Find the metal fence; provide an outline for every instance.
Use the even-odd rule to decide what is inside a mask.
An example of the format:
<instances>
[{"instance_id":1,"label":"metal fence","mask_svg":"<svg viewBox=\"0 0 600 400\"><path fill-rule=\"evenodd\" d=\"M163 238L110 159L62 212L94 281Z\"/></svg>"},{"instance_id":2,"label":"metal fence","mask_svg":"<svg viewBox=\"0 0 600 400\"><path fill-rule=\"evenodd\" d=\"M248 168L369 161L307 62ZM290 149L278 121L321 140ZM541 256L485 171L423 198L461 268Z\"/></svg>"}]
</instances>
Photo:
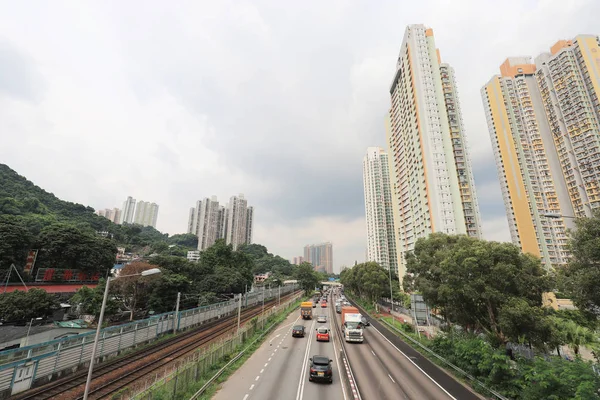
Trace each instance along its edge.
<instances>
[{"instance_id":1,"label":"metal fence","mask_svg":"<svg viewBox=\"0 0 600 400\"><path fill-rule=\"evenodd\" d=\"M278 306L266 309L263 315L257 317L256 324L248 323L241 328L239 334L235 334L221 342L210 345L197 351L185 359L181 359L159 373L134 386L129 387L127 391L120 394L115 400L122 399L146 400L169 399L176 399L178 393L184 392L197 383L198 379L210 371L216 363L239 351L239 347L255 334L262 321L287 308L299 299L301 294Z\"/></svg>"},{"instance_id":2,"label":"metal fence","mask_svg":"<svg viewBox=\"0 0 600 400\"><path fill-rule=\"evenodd\" d=\"M90 361L95 332L87 332L82 334L16 349L0 352L0 398L26 390L35 385L42 384L56 377L76 370ZM125 350L155 340L162 335L173 332L174 322L178 321L177 331L200 325L215 318L219 318L237 311L237 299L224 302L182 311L177 314L173 312L156 315L149 318L117 326L102 329L98 345L97 356L100 361L120 354ZM297 284L278 288L273 288L245 294L241 305L249 307L278 296L284 295L296 290Z\"/></svg>"}]
</instances>

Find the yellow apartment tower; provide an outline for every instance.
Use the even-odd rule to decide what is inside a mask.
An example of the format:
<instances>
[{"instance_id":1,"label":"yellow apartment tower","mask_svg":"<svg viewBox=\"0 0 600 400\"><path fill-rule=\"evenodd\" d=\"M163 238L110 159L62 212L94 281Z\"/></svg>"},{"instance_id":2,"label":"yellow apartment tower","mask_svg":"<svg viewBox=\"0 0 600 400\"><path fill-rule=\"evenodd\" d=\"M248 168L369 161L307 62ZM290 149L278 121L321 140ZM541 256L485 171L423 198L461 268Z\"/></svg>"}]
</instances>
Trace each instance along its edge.
<instances>
[{"instance_id":1,"label":"yellow apartment tower","mask_svg":"<svg viewBox=\"0 0 600 400\"><path fill-rule=\"evenodd\" d=\"M386 131L393 196L394 226L400 281L405 273L405 254L413 249L418 238L437 232L452 234L464 234L481 238L481 221L473 177L453 69L447 64L441 62L440 53L436 48L432 29L427 28L423 25L411 25L406 28L396 68L396 72L390 88L391 106L386 121Z\"/></svg>"},{"instance_id":2,"label":"yellow apartment tower","mask_svg":"<svg viewBox=\"0 0 600 400\"><path fill-rule=\"evenodd\" d=\"M529 57L508 58L500 67L500 75L495 76L482 88L481 92L512 239L524 251L540 257L545 267L549 269L564 265L568 258L566 228L573 228L573 217L591 216L593 210L600 206L598 187L600 176L600 50L597 36L581 35L570 41L562 40L551 47L551 51L538 56L533 64Z\"/></svg>"}]
</instances>

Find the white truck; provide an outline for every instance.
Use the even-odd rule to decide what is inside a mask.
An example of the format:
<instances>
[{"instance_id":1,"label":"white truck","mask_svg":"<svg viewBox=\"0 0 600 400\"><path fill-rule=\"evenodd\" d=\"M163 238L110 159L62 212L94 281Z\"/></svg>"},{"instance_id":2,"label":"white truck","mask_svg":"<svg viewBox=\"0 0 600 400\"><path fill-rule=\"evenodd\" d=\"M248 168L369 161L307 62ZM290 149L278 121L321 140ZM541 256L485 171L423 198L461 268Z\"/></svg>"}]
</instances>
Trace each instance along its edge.
<instances>
[{"instance_id":1,"label":"white truck","mask_svg":"<svg viewBox=\"0 0 600 400\"><path fill-rule=\"evenodd\" d=\"M354 342L361 343L364 341L363 334L362 315L358 313L356 314L344 314L344 322L342 328L344 333L344 337L346 342Z\"/></svg>"}]
</instances>

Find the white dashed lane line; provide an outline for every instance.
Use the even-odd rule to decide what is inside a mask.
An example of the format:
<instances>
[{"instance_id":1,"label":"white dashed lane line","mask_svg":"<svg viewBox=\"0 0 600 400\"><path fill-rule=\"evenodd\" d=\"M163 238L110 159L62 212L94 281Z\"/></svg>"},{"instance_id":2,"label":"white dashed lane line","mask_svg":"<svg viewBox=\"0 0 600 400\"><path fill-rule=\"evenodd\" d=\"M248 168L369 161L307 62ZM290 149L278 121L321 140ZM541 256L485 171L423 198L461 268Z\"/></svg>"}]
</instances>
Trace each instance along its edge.
<instances>
[{"instance_id":1,"label":"white dashed lane line","mask_svg":"<svg viewBox=\"0 0 600 400\"><path fill-rule=\"evenodd\" d=\"M261 369L260 373L256 376L255 381L255 382L259 380L260 378L260 374L262 374L267 366L274 356L280 346L289 333L291 331L288 331L281 339L279 343L275 349L273 351L267 361L264 365L265 368ZM272 338L269 342L270 343L275 339L282 335L278 334L276 336ZM249 388L250 391L254 390L255 384L252 384ZM249 394L245 394L243 400L247 400L249 396Z\"/></svg>"}]
</instances>

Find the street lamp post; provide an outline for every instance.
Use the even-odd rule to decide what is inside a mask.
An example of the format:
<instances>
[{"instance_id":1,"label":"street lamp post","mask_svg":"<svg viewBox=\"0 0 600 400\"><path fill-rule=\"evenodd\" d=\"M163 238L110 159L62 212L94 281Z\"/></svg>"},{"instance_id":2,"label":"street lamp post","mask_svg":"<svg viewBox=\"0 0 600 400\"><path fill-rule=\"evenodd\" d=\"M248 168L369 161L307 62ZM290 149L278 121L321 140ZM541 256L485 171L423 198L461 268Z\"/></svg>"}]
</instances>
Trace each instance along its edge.
<instances>
[{"instance_id":1,"label":"street lamp post","mask_svg":"<svg viewBox=\"0 0 600 400\"><path fill-rule=\"evenodd\" d=\"M391 310L393 311L394 309L393 296L392 283L391 270L391 266L388 266L389 281L390 293ZM394 318L393 313L391 313L392 317L393 318Z\"/></svg>"},{"instance_id":2,"label":"street lamp post","mask_svg":"<svg viewBox=\"0 0 600 400\"><path fill-rule=\"evenodd\" d=\"M573 219L577 219L577 217L558 214L548 213L543 213L540 215L547 218L556 219L564 218Z\"/></svg>"},{"instance_id":3,"label":"street lamp post","mask_svg":"<svg viewBox=\"0 0 600 400\"><path fill-rule=\"evenodd\" d=\"M27 346L28 344L28 339L32 325L33 321L36 320L42 320L42 317L38 317L36 318L32 318L30 322L26 337L25 343L23 347Z\"/></svg>"},{"instance_id":4,"label":"street lamp post","mask_svg":"<svg viewBox=\"0 0 600 400\"><path fill-rule=\"evenodd\" d=\"M83 400L87 400L88 398L91 380L92 378L94 362L96 354L98 342L102 324L107 301L109 289L110 282L113 280L125 277L140 276L147 276L159 273L161 273L160 269L156 268L152 268L141 272L142 273L120 276L111 279L110 275L107 279L106 285L96 331L92 351L84 393Z\"/></svg>"}]
</instances>

